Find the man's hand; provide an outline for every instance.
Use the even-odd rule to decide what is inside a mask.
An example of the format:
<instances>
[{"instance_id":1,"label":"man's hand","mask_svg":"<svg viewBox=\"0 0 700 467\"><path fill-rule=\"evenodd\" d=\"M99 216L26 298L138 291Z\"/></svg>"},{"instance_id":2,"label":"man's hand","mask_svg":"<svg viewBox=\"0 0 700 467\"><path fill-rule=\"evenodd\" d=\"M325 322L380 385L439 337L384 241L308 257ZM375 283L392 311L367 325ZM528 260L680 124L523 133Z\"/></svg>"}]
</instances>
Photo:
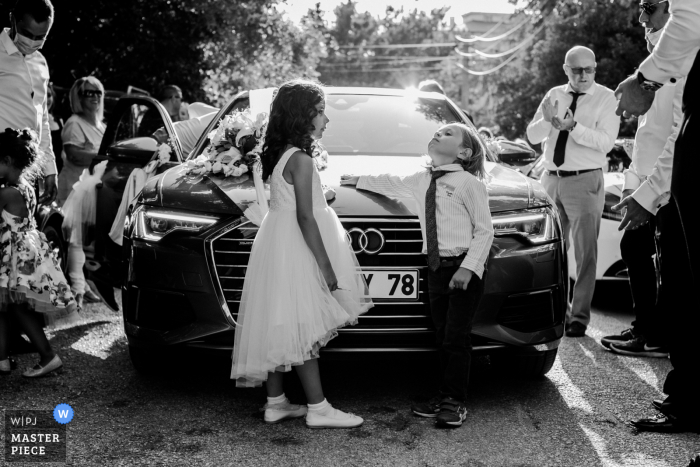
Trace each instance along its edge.
<instances>
[{"instance_id":1,"label":"man's hand","mask_svg":"<svg viewBox=\"0 0 700 467\"><path fill-rule=\"evenodd\" d=\"M44 181L44 190L43 194L39 197L38 201L38 205L49 204L55 200L57 195L56 174L45 176Z\"/></svg>"},{"instance_id":2,"label":"man's hand","mask_svg":"<svg viewBox=\"0 0 700 467\"><path fill-rule=\"evenodd\" d=\"M641 88L638 82L636 75L632 75L618 85L615 91L615 95L618 100L618 105L615 112L618 116L622 115L626 117L643 115L648 111L652 104L655 97L655 93L650 91L646 91Z\"/></svg>"},{"instance_id":3,"label":"man's hand","mask_svg":"<svg viewBox=\"0 0 700 467\"><path fill-rule=\"evenodd\" d=\"M359 180L359 176L357 176L349 174L343 174L345 175L341 175L341 179L340 181L341 185L357 185L357 184Z\"/></svg>"},{"instance_id":4,"label":"man's hand","mask_svg":"<svg viewBox=\"0 0 700 467\"><path fill-rule=\"evenodd\" d=\"M551 123L554 117L556 118L558 111L558 100L555 100L555 102L552 106L550 99L547 97L544 98L542 107L543 115L544 120Z\"/></svg>"},{"instance_id":5,"label":"man's hand","mask_svg":"<svg viewBox=\"0 0 700 467\"><path fill-rule=\"evenodd\" d=\"M624 210L624 216L618 228L619 231L624 230L633 230L647 223L651 218L652 214L643 207L631 196L626 196L619 203L611 208L614 212L620 212Z\"/></svg>"},{"instance_id":6,"label":"man's hand","mask_svg":"<svg viewBox=\"0 0 700 467\"><path fill-rule=\"evenodd\" d=\"M450 289L454 289L459 288L463 290L467 290L470 281L473 275L472 271L462 267L460 267L455 273L450 281L449 286Z\"/></svg>"},{"instance_id":7,"label":"man's hand","mask_svg":"<svg viewBox=\"0 0 700 467\"><path fill-rule=\"evenodd\" d=\"M561 119L555 116L552 120L552 124L557 130L562 131L567 131L573 127L575 122L574 121L573 114L570 109L567 109L566 115Z\"/></svg>"}]
</instances>

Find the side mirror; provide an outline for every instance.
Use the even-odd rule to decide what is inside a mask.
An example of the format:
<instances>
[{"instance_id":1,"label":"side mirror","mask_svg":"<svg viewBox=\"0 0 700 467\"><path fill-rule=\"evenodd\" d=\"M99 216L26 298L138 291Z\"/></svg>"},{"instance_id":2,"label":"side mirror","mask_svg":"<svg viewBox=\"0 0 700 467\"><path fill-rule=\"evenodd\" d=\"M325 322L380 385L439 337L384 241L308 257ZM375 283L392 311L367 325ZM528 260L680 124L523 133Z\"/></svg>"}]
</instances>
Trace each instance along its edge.
<instances>
[{"instance_id":1,"label":"side mirror","mask_svg":"<svg viewBox=\"0 0 700 467\"><path fill-rule=\"evenodd\" d=\"M537 153L530 147L524 144L505 140L497 141L498 150L497 150L500 161L511 166L520 167L531 164L537 160Z\"/></svg>"},{"instance_id":2,"label":"side mirror","mask_svg":"<svg viewBox=\"0 0 700 467\"><path fill-rule=\"evenodd\" d=\"M153 137L136 137L117 142L108 147L107 152L108 159L120 163L134 164L140 167L145 166L151 159L158 146L158 142Z\"/></svg>"}]
</instances>

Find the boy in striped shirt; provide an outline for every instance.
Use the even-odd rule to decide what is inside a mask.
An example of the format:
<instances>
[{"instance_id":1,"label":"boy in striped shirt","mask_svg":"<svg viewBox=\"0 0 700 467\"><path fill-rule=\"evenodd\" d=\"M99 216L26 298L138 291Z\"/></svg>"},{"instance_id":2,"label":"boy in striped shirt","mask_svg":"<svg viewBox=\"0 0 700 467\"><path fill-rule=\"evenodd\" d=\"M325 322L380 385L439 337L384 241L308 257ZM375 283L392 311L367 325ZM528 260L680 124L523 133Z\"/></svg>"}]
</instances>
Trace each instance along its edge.
<instances>
[{"instance_id":1,"label":"boy in striped shirt","mask_svg":"<svg viewBox=\"0 0 700 467\"><path fill-rule=\"evenodd\" d=\"M440 128L428 144L428 153L432 162L431 166L410 176L402 177L387 174L376 176L343 175L340 183L392 197L411 197L417 201L419 208L418 215L423 236L423 253L427 255L428 267L428 285L431 309L440 355L442 379L439 395L427 403L413 406L412 410L416 415L436 419L436 425L444 427L459 427L466 418L466 397L471 361L471 333L473 317L483 294L483 275L487 258L493 239L493 230L485 182L484 150L477 136L472 129L461 123L451 123Z\"/></svg>"}]
</instances>

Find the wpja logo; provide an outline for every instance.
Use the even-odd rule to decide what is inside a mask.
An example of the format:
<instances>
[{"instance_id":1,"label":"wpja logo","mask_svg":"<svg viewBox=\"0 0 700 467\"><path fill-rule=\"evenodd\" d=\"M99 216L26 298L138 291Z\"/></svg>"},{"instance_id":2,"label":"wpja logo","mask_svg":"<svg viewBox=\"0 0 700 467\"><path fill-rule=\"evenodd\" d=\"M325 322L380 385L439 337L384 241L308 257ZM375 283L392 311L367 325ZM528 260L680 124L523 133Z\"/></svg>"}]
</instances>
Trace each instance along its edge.
<instances>
[{"instance_id":1,"label":"wpja logo","mask_svg":"<svg viewBox=\"0 0 700 467\"><path fill-rule=\"evenodd\" d=\"M9 463L44 463L48 462L59 463L66 463L66 425L73 419L74 411L68 404L60 404L53 410L5 410L5 431L4 462Z\"/></svg>"}]
</instances>

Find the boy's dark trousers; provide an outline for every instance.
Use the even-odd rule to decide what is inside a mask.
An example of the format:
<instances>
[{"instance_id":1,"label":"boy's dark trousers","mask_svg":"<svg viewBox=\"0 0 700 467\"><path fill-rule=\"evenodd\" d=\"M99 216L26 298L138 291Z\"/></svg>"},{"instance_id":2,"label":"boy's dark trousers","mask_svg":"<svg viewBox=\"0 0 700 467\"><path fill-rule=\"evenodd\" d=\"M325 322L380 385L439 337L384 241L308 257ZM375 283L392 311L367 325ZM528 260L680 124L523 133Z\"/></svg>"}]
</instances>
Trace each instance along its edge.
<instances>
[{"instance_id":1,"label":"boy's dark trousers","mask_svg":"<svg viewBox=\"0 0 700 467\"><path fill-rule=\"evenodd\" d=\"M434 325L436 329L436 341L439 351L442 379L440 390L440 398L449 397L465 403L471 363L471 336L472 324L476 309L483 294L483 281L474 273L466 290L460 289L450 289L449 284L452 277L459 268L459 264L446 267L441 267L435 272L428 270L428 286L431 311Z\"/></svg>"}]
</instances>

